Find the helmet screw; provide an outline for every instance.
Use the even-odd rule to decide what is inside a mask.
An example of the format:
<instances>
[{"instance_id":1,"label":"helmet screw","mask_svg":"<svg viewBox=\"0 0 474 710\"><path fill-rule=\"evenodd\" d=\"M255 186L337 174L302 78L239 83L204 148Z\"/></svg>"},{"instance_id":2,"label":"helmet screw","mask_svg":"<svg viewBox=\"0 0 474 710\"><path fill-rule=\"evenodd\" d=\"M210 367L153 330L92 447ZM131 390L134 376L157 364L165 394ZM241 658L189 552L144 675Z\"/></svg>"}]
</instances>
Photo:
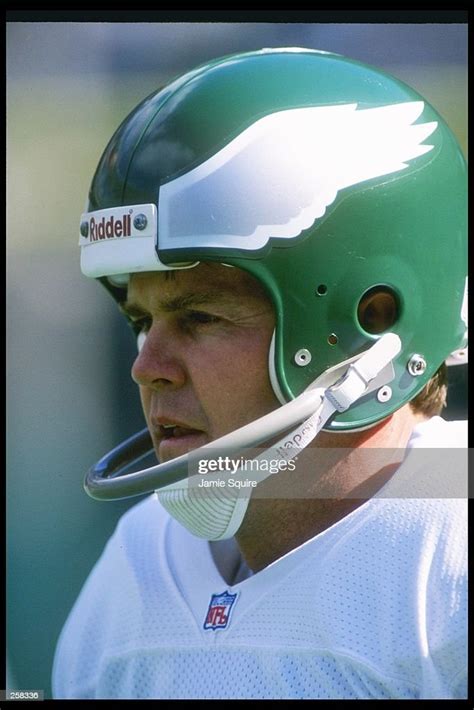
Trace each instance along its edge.
<instances>
[{"instance_id":1,"label":"helmet screw","mask_svg":"<svg viewBox=\"0 0 474 710\"><path fill-rule=\"evenodd\" d=\"M377 400L382 403L386 402L390 400L392 396L392 389L388 386L387 385L380 388L377 393Z\"/></svg>"},{"instance_id":2,"label":"helmet screw","mask_svg":"<svg viewBox=\"0 0 474 710\"><path fill-rule=\"evenodd\" d=\"M310 351L306 349L301 349L294 355L294 360L297 365L302 367L308 365L312 358Z\"/></svg>"},{"instance_id":3,"label":"helmet screw","mask_svg":"<svg viewBox=\"0 0 474 710\"><path fill-rule=\"evenodd\" d=\"M425 372L427 365L426 361L422 355L416 353L412 356L408 362L407 367L409 373L414 377L422 375Z\"/></svg>"},{"instance_id":4,"label":"helmet screw","mask_svg":"<svg viewBox=\"0 0 474 710\"><path fill-rule=\"evenodd\" d=\"M80 234L85 238L87 238L88 234L88 223L89 222L85 221L81 223L80 228Z\"/></svg>"},{"instance_id":5,"label":"helmet screw","mask_svg":"<svg viewBox=\"0 0 474 710\"><path fill-rule=\"evenodd\" d=\"M133 221L133 225L137 230L141 231L145 229L148 221L146 216L142 213L136 215Z\"/></svg>"}]
</instances>

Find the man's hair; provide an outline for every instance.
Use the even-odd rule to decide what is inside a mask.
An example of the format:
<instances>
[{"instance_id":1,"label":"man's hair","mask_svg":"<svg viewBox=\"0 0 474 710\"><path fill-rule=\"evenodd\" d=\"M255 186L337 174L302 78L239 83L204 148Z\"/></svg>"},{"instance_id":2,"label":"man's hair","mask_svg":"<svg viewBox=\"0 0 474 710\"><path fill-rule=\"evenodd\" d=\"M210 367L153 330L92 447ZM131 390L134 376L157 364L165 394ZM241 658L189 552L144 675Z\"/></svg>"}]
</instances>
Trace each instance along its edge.
<instances>
[{"instance_id":1,"label":"man's hair","mask_svg":"<svg viewBox=\"0 0 474 710\"><path fill-rule=\"evenodd\" d=\"M423 414L430 417L441 414L442 410L446 406L447 396L447 366L443 363L432 378L428 381L426 385L410 403L414 413L419 414Z\"/></svg>"}]
</instances>

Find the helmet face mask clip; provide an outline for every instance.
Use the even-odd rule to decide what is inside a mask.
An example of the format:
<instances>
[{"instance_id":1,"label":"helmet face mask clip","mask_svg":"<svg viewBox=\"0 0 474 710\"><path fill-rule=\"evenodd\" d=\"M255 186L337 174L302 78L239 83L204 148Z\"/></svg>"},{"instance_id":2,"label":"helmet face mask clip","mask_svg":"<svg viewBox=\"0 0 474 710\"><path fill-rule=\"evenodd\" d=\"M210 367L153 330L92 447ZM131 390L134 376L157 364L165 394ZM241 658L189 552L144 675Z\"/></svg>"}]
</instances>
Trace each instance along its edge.
<instances>
[{"instance_id":1,"label":"helmet face mask clip","mask_svg":"<svg viewBox=\"0 0 474 710\"><path fill-rule=\"evenodd\" d=\"M216 262L248 271L265 288L275 306L276 326L269 357L269 375L282 409L309 392L334 387L335 380L389 334L398 340L399 348L390 361L390 388L377 397L378 388L368 388L345 408L334 409L323 425L329 431L353 431L377 424L416 396L452 352L467 349L466 286L466 165L459 147L440 115L416 91L381 71L337 55L305 49L284 48L243 53L213 61L185 74L141 103L116 131L99 162L80 224L81 267L84 274L101 280L119 303L124 300L130 273L192 268L199 262ZM113 498L110 471L96 488L97 471L86 484L90 495ZM414 375L408 366L415 354L423 357L425 368ZM150 489L150 482L138 474L133 495ZM287 428L297 423L291 416Z\"/></svg>"}]
</instances>

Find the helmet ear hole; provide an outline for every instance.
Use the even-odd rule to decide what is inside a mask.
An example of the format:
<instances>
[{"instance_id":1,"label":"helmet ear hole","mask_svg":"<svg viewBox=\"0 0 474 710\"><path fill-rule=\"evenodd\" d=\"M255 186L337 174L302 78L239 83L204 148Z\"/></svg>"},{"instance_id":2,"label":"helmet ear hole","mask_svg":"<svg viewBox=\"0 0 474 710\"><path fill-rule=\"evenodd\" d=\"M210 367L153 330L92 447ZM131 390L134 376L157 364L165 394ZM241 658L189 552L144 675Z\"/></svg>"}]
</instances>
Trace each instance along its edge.
<instances>
[{"instance_id":1,"label":"helmet ear hole","mask_svg":"<svg viewBox=\"0 0 474 710\"><path fill-rule=\"evenodd\" d=\"M363 330L371 334L380 334L390 329L393 324L397 321L399 314L399 304L398 299L393 290L385 286L375 286L368 290L361 298L359 302L357 313L359 323Z\"/></svg>"}]
</instances>

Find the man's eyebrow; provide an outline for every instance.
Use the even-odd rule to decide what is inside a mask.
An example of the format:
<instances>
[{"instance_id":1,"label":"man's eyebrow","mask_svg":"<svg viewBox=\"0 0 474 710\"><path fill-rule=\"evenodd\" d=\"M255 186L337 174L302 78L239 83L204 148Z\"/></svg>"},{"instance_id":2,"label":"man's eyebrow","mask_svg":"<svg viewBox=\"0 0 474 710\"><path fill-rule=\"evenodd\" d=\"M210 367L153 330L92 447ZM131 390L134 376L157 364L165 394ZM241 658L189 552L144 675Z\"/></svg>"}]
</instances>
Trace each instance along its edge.
<instances>
[{"instance_id":1,"label":"man's eyebrow","mask_svg":"<svg viewBox=\"0 0 474 710\"><path fill-rule=\"evenodd\" d=\"M232 294L221 291L209 291L211 292L195 293L171 297L173 298L157 300L157 303L160 309L166 312L172 312L180 310L187 309L205 304L234 304L234 299ZM140 316L144 314L145 310L137 303L132 300L127 300L121 304L121 308L128 316Z\"/></svg>"}]
</instances>

